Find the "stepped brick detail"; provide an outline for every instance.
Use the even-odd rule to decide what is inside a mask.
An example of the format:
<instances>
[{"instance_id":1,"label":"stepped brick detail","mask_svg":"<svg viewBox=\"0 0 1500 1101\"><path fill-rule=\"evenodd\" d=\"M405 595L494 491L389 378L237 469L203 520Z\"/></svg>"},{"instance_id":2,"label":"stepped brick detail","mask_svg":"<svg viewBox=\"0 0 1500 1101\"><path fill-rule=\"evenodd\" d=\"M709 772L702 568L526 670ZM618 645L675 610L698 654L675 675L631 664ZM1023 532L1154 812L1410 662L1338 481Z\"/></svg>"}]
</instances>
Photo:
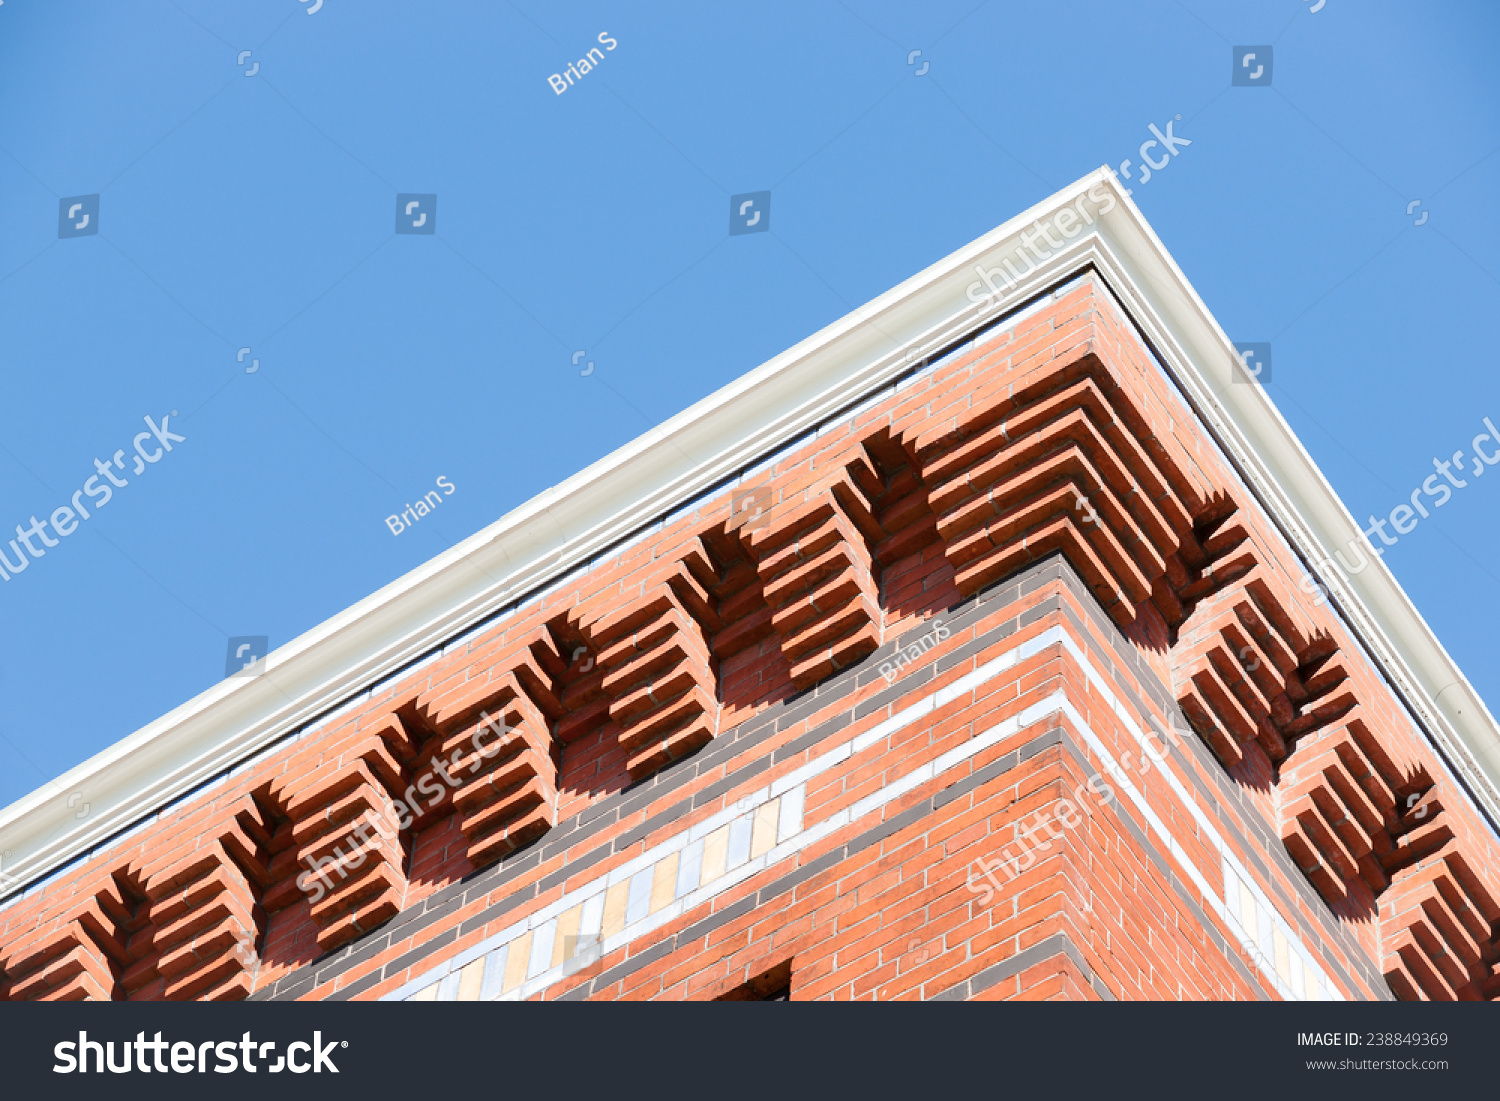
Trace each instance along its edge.
<instances>
[{"instance_id":1,"label":"stepped brick detail","mask_svg":"<svg viewBox=\"0 0 1500 1101\"><path fill-rule=\"evenodd\" d=\"M1252 751L1270 765L1283 844L1325 901L1346 913L1379 913L1383 974L1399 998L1468 999L1500 995L1495 969L1500 951L1495 935L1500 909L1464 859L1435 785L1423 770L1406 775L1385 747L1390 740L1365 709L1336 642L1326 635L1310 637L1292 622L1288 593L1280 592L1236 525L1220 520L1205 549L1232 544L1235 556L1213 574L1173 592L1200 605L1183 624L1194 628L1173 653L1182 712L1227 768L1237 768Z\"/></svg>"},{"instance_id":2,"label":"stepped brick detail","mask_svg":"<svg viewBox=\"0 0 1500 1101\"><path fill-rule=\"evenodd\" d=\"M1500 997L1500 948L1493 933L1500 921L1500 907L1470 864L1461 844L1454 840L1439 810L1415 847L1428 848L1427 854L1396 873L1381 906L1385 976L1398 997L1409 1000L1494 1000Z\"/></svg>"},{"instance_id":3,"label":"stepped brick detail","mask_svg":"<svg viewBox=\"0 0 1500 1101\"><path fill-rule=\"evenodd\" d=\"M483 866L536 839L557 823L558 771L552 727L564 710L555 685L566 664L550 630L539 626L469 672L473 674L460 684L444 684L418 697L414 711L426 728L437 731L418 754L418 769L430 766L452 778L452 797L460 816L458 825L468 842L466 855L475 867ZM441 812L443 803L430 795L422 798L430 809ZM418 824L427 820L418 813Z\"/></svg>"},{"instance_id":4,"label":"stepped brick detail","mask_svg":"<svg viewBox=\"0 0 1500 1101\"><path fill-rule=\"evenodd\" d=\"M128 873L108 875L98 891L85 899L55 929L43 930L32 942L17 944L3 960L4 998L8 1001L55 1001L108 1000L118 997L118 974L131 962L125 943L144 901Z\"/></svg>"},{"instance_id":5,"label":"stepped brick detail","mask_svg":"<svg viewBox=\"0 0 1500 1101\"><path fill-rule=\"evenodd\" d=\"M1178 551L1165 557L1166 572L1153 585L1152 601L1173 633L1190 617L1198 603L1249 574L1256 564L1254 553L1246 544L1248 532L1237 516L1238 508L1230 497L1222 496L1210 503L1195 516L1191 529L1181 535Z\"/></svg>"},{"instance_id":6,"label":"stepped brick detail","mask_svg":"<svg viewBox=\"0 0 1500 1101\"><path fill-rule=\"evenodd\" d=\"M1137 441L1150 435L1095 356L1089 355L969 411L953 423L924 426L913 435L933 510L959 592L968 595L1051 553L1062 551L1082 574L1097 598L1120 627L1130 625L1193 524L1184 500L1190 493L1172 462L1160 463Z\"/></svg>"},{"instance_id":7,"label":"stepped brick detail","mask_svg":"<svg viewBox=\"0 0 1500 1101\"><path fill-rule=\"evenodd\" d=\"M609 718L615 725L630 777L638 780L705 745L717 733L720 705L717 695L717 676L708 627L697 616L708 616L712 597L700 577L706 567L706 557L700 542L662 578L650 586L647 597L638 604L595 621L588 629L602 672L599 683Z\"/></svg>"},{"instance_id":8,"label":"stepped brick detail","mask_svg":"<svg viewBox=\"0 0 1500 1101\"><path fill-rule=\"evenodd\" d=\"M1337 657L1337 645L1326 637L1307 639L1293 623L1285 602L1276 594L1269 576L1252 563L1226 598L1211 601L1198 613L1193 640L1183 640L1174 653L1175 678L1179 686L1179 703L1187 720L1229 769L1240 765L1250 744L1257 744L1272 768L1282 763L1298 741L1350 711L1357 701L1346 684L1349 675Z\"/></svg>"},{"instance_id":9,"label":"stepped brick detail","mask_svg":"<svg viewBox=\"0 0 1500 1101\"><path fill-rule=\"evenodd\" d=\"M868 542L875 566L882 606L898 612L908 606L921 606L921 587L931 571L922 568L920 562L934 553L940 558L942 541L929 500L929 491L920 474L920 464L912 448L883 428L862 440L846 470L868 504L868 512L860 516L859 525Z\"/></svg>"},{"instance_id":10,"label":"stepped brick detail","mask_svg":"<svg viewBox=\"0 0 1500 1101\"><path fill-rule=\"evenodd\" d=\"M121 977L121 986L129 998L158 997L174 1000L241 1000L251 992L258 958L257 947L265 922L258 898L270 879L266 861L271 830L262 809L247 799L245 807L221 832L185 854L172 856L146 879L148 926L130 938L128 949L134 961Z\"/></svg>"},{"instance_id":11,"label":"stepped brick detail","mask_svg":"<svg viewBox=\"0 0 1500 1101\"><path fill-rule=\"evenodd\" d=\"M771 624L779 636L794 686L805 689L873 652L881 644L882 614L875 564L868 540L882 538L868 491L879 480L863 455L837 476L809 493L810 503L783 512L751 538L766 601L772 609Z\"/></svg>"},{"instance_id":12,"label":"stepped brick detail","mask_svg":"<svg viewBox=\"0 0 1500 1101\"><path fill-rule=\"evenodd\" d=\"M593 732L610 725L610 699L603 689L605 670L599 660L597 642L569 616L562 616L553 627L553 635L561 642L560 651L566 660L566 668L556 682L561 714L553 727L555 739L564 749Z\"/></svg>"},{"instance_id":13,"label":"stepped brick detail","mask_svg":"<svg viewBox=\"0 0 1500 1101\"><path fill-rule=\"evenodd\" d=\"M704 532L688 544L682 563L692 583L683 583L679 588L682 597L705 632L713 658L721 665L774 634L773 613L767 601L755 560L741 532L720 526Z\"/></svg>"},{"instance_id":14,"label":"stepped brick detail","mask_svg":"<svg viewBox=\"0 0 1500 1101\"><path fill-rule=\"evenodd\" d=\"M406 789L415 742L400 717L393 714L382 718L350 751L308 773L291 775L270 791L287 821L272 837L271 885L264 903L267 910L275 911L308 897L319 948L328 951L376 927L402 909L406 887L406 844L395 828L401 819L394 800Z\"/></svg>"},{"instance_id":15,"label":"stepped brick detail","mask_svg":"<svg viewBox=\"0 0 1500 1101\"><path fill-rule=\"evenodd\" d=\"M1281 836L1294 860L1330 904L1338 903L1362 886L1367 898L1377 897L1388 887L1391 868L1402 858L1402 791L1406 790L1395 765L1371 730L1366 714L1355 709L1339 723L1303 740L1280 778Z\"/></svg>"}]
</instances>

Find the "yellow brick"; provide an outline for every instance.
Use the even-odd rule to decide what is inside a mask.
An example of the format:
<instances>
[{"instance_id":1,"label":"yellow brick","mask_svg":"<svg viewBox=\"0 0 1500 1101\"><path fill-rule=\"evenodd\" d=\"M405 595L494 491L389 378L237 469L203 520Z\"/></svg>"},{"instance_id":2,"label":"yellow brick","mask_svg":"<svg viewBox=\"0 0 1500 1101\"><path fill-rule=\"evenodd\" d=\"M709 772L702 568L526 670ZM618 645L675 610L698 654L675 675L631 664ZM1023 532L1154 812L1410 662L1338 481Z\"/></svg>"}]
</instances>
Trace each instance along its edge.
<instances>
[{"instance_id":1,"label":"yellow brick","mask_svg":"<svg viewBox=\"0 0 1500 1101\"><path fill-rule=\"evenodd\" d=\"M606 893L601 930L601 939L607 939L623 929L625 920L629 883L628 879L612 885Z\"/></svg>"},{"instance_id":2,"label":"yellow brick","mask_svg":"<svg viewBox=\"0 0 1500 1101\"><path fill-rule=\"evenodd\" d=\"M700 883L706 884L724 874L727 862L727 849L729 829L727 824L706 837L700 879Z\"/></svg>"},{"instance_id":3,"label":"yellow brick","mask_svg":"<svg viewBox=\"0 0 1500 1101\"><path fill-rule=\"evenodd\" d=\"M680 853L674 853L656 864L653 871L653 877L649 908L649 913L655 913L671 903L674 894Z\"/></svg>"},{"instance_id":4,"label":"yellow brick","mask_svg":"<svg viewBox=\"0 0 1500 1101\"><path fill-rule=\"evenodd\" d=\"M531 949L532 933L529 931L510 943L502 993L508 993L521 985L525 979Z\"/></svg>"},{"instance_id":5,"label":"yellow brick","mask_svg":"<svg viewBox=\"0 0 1500 1101\"><path fill-rule=\"evenodd\" d=\"M461 1001L478 1001L485 963L485 958L481 955L461 969L456 1000Z\"/></svg>"},{"instance_id":6,"label":"yellow brick","mask_svg":"<svg viewBox=\"0 0 1500 1101\"><path fill-rule=\"evenodd\" d=\"M778 815L779 799L761 805L755 812L753 821L750 857L754 859L771 849L775 842Z\"/></svg>"},{"instance_id":7,"label":"yellow brick","mask_svg":"<svg viewBox=\"0 0 1500 1101\"><path fill-rule=\"evenodd\" d=\"M553 954L550 966L556 967L568 958L567 952L570 947L576 948L576 938L580 925L582 905L580 904L567 911L559 917L554 942Z\"/></svg>"}]
</instances>

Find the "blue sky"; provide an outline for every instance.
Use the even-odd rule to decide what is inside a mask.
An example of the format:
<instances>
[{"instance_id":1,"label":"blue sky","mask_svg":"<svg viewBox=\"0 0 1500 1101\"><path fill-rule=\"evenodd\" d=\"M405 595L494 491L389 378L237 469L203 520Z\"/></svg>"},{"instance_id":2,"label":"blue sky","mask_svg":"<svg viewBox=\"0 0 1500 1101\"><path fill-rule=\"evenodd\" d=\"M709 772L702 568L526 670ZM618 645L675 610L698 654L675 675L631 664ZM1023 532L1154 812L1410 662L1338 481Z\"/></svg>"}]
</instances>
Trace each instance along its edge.
<instances>
[{"instance_id":1,"label":"blue sky","mask_svg":"<svg viewBox=\"0 0 1500 1101\"><path fill-rule=\"evenodd\" d=\"M112 501L0 591L0 805L16 799L220 680L230 636L267 635L275 648L1095 167L1133 157L1154 123L1192 142L1134 198L1233 340L1272 343L1270 394L1356 517L1387 513L1500 412L1500 376L1487 338L1500 298L1498 7L1488 3L1276 0L822 2L725 5L343 0L5 0L0 6L0 530L48 516L121 448L128 456ZM1385 555L1396 577L1493 709L1499 702L1500 476L1474 481ZM729 236L729 196L771 190L771 232ZM1274 46L1270 87L1231 87L1234 46ZM434 234L394 233L398 193L438 195ZM385 523L443 476L455 488L435 514L396 536ZM133 473L133 438L172 411L173 452ZM59 239L61 200L99 194L95 233ZM548 82L604 34L618 45L563 95Z\"/></svg>"}]
</instances>

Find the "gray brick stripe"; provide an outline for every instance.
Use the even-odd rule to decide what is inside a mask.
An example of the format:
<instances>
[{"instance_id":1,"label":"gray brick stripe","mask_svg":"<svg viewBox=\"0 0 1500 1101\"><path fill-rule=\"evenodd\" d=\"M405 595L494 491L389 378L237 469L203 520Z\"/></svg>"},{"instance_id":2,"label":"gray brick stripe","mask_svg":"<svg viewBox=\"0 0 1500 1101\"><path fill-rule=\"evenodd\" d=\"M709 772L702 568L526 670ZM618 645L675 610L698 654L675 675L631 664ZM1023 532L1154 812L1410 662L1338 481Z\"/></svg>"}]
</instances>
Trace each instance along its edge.
<instances>
[{"instance_id":1,"label":"gray brick stripe","mask_svg":"<svg viewBox=\"0 0 1500 1101\"><path fill-rule=\"evenodd\" d=\"M968 999L1043 962L1065 955L1080 972L1101 1000L1116 1001L1116 997L1086 963L1081 952L1066 933L1060 932L1050 936L1010 958L991 967L933 997L931 1001L960 1001Z\"/></svg>"}]
</instances>

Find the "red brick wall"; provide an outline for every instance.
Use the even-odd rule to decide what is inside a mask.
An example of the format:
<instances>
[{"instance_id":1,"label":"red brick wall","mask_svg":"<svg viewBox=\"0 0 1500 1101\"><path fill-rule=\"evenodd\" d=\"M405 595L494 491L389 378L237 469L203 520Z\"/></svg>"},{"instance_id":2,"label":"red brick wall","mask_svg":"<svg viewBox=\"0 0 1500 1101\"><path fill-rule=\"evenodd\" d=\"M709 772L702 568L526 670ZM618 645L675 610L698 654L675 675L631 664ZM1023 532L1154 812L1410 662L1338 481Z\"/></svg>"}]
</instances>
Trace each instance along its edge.
<instances>
[{"instance_id":1,"label":"red brick wall","mask_svg":"<svg viewBox=\"0 0 1500 1101\"><path fill-rule=\"evenodd\" d=\"M1499 911L1495 838L1341 622L1299 592L1300 563L1163 374L1105 286L1085 276L1018 321L788 451L742 485L703 501L403 677L0 910L0 990L5 998L403 997L532 914L537 914L1032 638L1065 636L806 781L805 831L938 760L938 774L545 987L538 997L716 997L790 961L793 997L1253 998L1285 992L1224 915L1252 894L1279 914L1268 970L1305 955L1344 997L1493 997ZM1129 774L1142 801L1097 806L998 891L974 889L976 860L994 860L1025 825L1128 751L1141 758L1131 728L1168 728L1191 723L1163 764ZM941 622L948 626L888 685L880 669ZM764 492L766 511L748 524L731 502L744 490ZM1070 708L1022 724L1022 712L1062 692ZM961 755L1005 721L1020 725L973 756ZM310 891L309 862L327 862L325 887ZM1224 860L1235 861L1244 887L1224 884ZM434 777L439 758L458 786Z\"/></svg>"}]
</instances>

